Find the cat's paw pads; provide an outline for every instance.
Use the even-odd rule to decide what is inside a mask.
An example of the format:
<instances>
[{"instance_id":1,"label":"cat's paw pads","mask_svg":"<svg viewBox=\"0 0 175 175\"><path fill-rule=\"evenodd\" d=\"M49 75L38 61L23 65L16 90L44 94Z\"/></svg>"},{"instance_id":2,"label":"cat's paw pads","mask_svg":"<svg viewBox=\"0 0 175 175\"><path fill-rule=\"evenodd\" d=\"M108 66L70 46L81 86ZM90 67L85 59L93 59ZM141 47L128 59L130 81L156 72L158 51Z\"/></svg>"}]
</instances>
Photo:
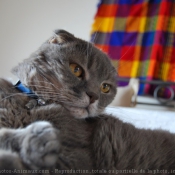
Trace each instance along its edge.
<instances>
[{"instance_id":1,"label":"cat's paw pads","mask_svg":"<svg viewBox=\"0 0 175 175\"><path fill-rule=\"evenodd\" d=\"M20 153L22 158L24 162L30 166L32 168L51 167L55 164L57 159L60 148L58 133L58 129L57 131L49 122L41 121L42 122L37 122L32 124L28 126L25 130L26 135L23 140L21 149Z\"/></svg>"}]
</instances>

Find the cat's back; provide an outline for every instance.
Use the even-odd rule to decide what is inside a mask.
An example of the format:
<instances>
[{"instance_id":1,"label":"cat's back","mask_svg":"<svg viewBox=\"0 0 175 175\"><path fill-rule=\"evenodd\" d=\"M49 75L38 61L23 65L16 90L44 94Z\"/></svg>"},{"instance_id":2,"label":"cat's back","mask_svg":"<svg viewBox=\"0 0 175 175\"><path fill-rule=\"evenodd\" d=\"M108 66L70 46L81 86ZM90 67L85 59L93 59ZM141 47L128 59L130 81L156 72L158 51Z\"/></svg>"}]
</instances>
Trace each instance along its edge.
<instances>
[{"instance_id":1,"label":"cat's back","mask_svg":"<svg viewBox=\"0 0 175 175\"><path fill-rule=\"evenodd\" d=\"M1 78L0 79L0 91L1 95L4 91L4 93L10 90L11 89L12 91L13 85L13 84L5 79Z\"/></svg>"},{"instance_id":2,"label":"cat's back","mask_svg":"<svg viewBox=\"0 0 175 175\"><path fill-rule=\"evenodd\" d=\"M93 132L93 139L92 141L93 149L96 161L96 167L112 170L126 170L133 169L137 170L136 174L140 174L138 170L144 169L145 171L149 169L160 170L165 169L168 171L174 170L175 158L174 146L175 144L175 135L170 133L166 131L158 130L151 130L139 129L132 125L128 123L123 122L115 117L108 115L104 114L97 118Z\"/></svg>"},{"instance_id":3,"label":"cat's back","mask_svg":"<svg viewBox=\"0 0 175 175\"><path fill-rule=\"evenodd\" d=\"M1 78L0 81L0 127L10 127L14 128L22 126L22 121L18 118L24 110L23 107L23 102L26 101L26 97L20 94L20 93L15 87L12 83L6 80Z\"/></svg>"},{"instance_id":4,"label":"cat's back","mask_svg":"<svg viewBox=\"0 0 175 175\"><path fill-rule=\"evenodd\" d=\"M15 98L14 97L18 95L18 92L15 87L12 83L4 79L0 78L0 106L1 110L2 108L6 109L4 108L10 108L8 107L12 106L12 101L14 100L11 100Z\"/></svg>"}]
</instances>

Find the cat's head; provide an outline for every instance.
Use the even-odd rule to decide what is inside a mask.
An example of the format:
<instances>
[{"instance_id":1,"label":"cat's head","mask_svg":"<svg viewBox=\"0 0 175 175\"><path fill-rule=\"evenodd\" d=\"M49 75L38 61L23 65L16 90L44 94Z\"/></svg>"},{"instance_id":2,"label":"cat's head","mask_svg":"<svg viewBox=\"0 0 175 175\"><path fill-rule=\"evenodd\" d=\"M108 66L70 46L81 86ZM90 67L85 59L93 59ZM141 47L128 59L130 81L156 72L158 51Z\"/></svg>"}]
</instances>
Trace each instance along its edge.
<instances>
[{"instance_id":1,"label":"cat's head","mask_svg":"<svg viewBox=\"0 0 175 175\"><path fill-rule=\"evenodd\" d=\"M13 73L16 74L23 84L24 84L28 87L40 97L46 100L48 104L51 103L56 103L60 104L70 112L74 116L80 118L84 118L90 116L95 116L102 112L107 105L112 101L116 93L116 70L112 65L106 54L105 54L90 43L75 37L71 34L63 30L56 30L54 36L48 40L35 52L27 59L13 69Z\"/></svg>"}]
</instances>

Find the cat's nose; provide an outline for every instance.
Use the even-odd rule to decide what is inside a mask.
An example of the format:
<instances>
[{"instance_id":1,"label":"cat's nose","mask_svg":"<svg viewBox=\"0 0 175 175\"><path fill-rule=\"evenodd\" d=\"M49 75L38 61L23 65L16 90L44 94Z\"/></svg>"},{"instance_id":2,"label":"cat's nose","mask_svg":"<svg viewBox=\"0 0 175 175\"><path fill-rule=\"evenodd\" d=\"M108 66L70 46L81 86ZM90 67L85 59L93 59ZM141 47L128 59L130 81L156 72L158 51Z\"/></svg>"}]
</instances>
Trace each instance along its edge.
<instances>
[{"instance_id":1,"label":"cat's nose","mask_svg":"<svg viewBox=\"0 0 175 175\"><path fill-rule=\"evenodd\" d=\"M98 96L98 95L93 92L86 92L90 99L90 104L94 103L99 97Z\"/></svg>"}]
</instances>

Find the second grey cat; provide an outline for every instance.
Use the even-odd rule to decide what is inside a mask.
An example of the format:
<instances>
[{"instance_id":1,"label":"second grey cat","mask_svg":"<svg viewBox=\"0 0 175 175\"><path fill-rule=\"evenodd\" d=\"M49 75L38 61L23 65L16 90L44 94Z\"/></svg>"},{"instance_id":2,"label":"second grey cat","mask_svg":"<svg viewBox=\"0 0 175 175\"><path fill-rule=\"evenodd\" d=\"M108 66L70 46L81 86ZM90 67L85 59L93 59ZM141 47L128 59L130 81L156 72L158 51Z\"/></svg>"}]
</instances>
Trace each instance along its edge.
<instances>
[{"instance_id":1,"label":"second grey cat","mask_svg":"<svg viewBox=\"0 0 175 175\"><path fill-rule=\"evenodd\" d=\"M75 37L71 34L62 30L56 30L54 36L48 40L35 52L27 59L13 69L13 73L17 75L22 85L32 91L28 93L23 93L18 87L3 79L0 80L0 166L1 174L7 174L6 170L10 174L31 174L29 170L37 170L34 174L46 174L43 170L47 170L47 174L121 174L175 174L175 135L167 132L136 129L134 126L123 122L116 118L103 113L104 109L113 99L116 93L116 72L106 54L105 54L91 44Z\"/></svg>"}]
</instances>

